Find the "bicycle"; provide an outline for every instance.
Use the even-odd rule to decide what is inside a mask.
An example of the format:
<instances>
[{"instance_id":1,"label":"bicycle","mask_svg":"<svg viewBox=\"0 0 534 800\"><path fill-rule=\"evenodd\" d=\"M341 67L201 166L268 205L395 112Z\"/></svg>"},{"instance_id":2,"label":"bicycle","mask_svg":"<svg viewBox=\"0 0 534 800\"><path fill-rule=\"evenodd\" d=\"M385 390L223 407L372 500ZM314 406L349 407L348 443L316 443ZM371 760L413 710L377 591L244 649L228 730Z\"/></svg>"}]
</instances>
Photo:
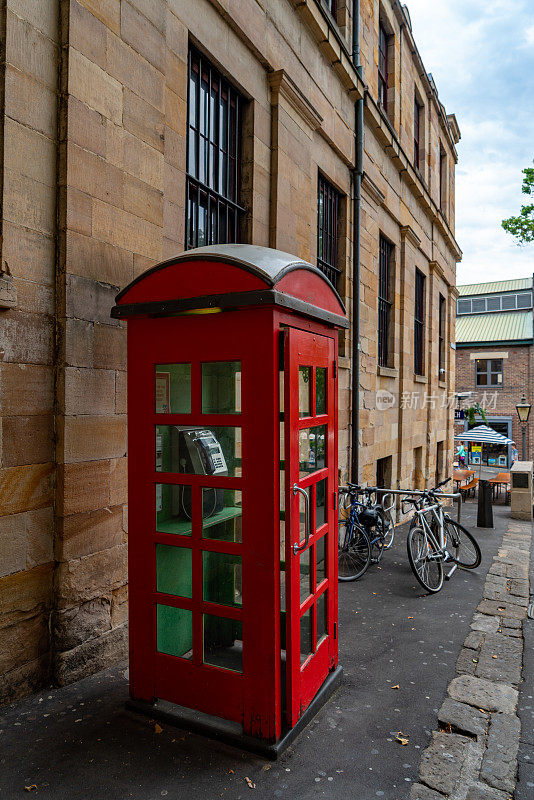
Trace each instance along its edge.
<instances>
[{"instance_id":1,"label":"bicycle","mask_svg":"<svg viewBox=\"0 0 534 800\"><path fill-rule=\"evenodd\" d=\"M338 526L338 561L339 567L338 576L340 581L355 580L362 576L372 562L377 563L381 559L384 550L391 547L394 537L394 525L390 510L392 505L384 507L385 495L380 504L377 499L380 491L377 487L362 487L356 484L350 484L340 491L345 493L345 500L340 503L340 516ZM360 494L365 495L366 501L362 503L357 499Z\"/></svg>"},{"instance_id":2,"label":"bicycle","mask_svg":"<svg viewBox=\"0 0 534 800\"><path fill-rule=\"evenodd\" d=\"M415 512L407 538L407 547L409 563L419 583L430 593L436 593L441 590L444 578L444 564L452 562L454 566L446 576L448 580L457 568L474 569L480 565L481 561L480 547L471 533L463 526L445 513L440 497L447 497L439 489L452 479L441 481L434 489L422 491L414 498L403 497L402 509L405 514L405 504L413 505Z\"/></svg>"}]
</instances>

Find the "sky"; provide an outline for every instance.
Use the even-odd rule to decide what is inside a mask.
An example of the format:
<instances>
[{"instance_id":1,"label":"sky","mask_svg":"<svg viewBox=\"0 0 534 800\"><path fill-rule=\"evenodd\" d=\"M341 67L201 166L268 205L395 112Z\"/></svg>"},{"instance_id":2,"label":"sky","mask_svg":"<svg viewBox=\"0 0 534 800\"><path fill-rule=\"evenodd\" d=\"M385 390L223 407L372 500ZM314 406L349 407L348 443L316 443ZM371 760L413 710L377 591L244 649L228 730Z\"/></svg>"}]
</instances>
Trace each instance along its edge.
<instances>
[{"instance_id":1,"label":"sky","mask_svg":"<svg viewBox=\"0 0 534 800\"><path fill-rule=\"evenodd\" d=\"M448 112L456 114L462 137L457 147L459 159L456 169L456 238L464 255L457 269L457 284L530 276L534 271L534 243L519 248L512 236L501 228L502 219L518 214L521 205L531 201L521 191L522 169L533 164L534 156L534 0L407 0L415 40L427 72L432 72L441 101Z\"/></svg>"}]
</instances>

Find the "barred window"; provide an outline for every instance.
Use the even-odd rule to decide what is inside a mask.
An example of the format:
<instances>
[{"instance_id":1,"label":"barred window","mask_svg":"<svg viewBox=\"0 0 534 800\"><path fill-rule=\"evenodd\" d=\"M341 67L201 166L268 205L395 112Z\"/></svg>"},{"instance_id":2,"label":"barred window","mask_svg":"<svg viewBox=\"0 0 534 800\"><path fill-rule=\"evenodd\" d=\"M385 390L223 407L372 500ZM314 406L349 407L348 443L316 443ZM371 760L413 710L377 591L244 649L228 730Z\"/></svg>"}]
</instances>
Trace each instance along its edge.
<instances>
[{"instance_id":1,"label":"barred window","mask_svg":"<svg viewBox=\"0 0 534 800\"><path fill-rule=\"evenodd\" d=\"M188 138L187 142L186 215L186 249L213 244L239 242L241 217L244 210L240 204L240 190L241 176L240 149L242 97L220 73L195 49L191 47L189 53Z\"/></svg>"},{"instance_id":2,"label":"barred window","mask_svg":"<svg viewBox=\"0 0 534 800\"><path fill-rule=\"evenodd\" d=\"M340 193L319 173L318 182L318 211L317 234L317 265L335 287L340 270L337 265L337 239Z\"/></svg>"},{"instance_id":3,"label":"barred window","mask_svg":"<svg viewBox=\"0 0 534 800\"><path fill-rule=\"evenodd\" d=\"M380 366L389 366L389 339L391 308L392 304L391 299L391 260L393 247L387 239L380 234L379 239L379 280L378 303L378 362Z\"/></svg>"},{"instance_id":4,"label":"barred window","mask_svg":"<svg viewBox=\"0 0 534 800\"><path fill-rule=\"evenodd\" d=\"M424 305L425 283L425 276L416 268L415 283L415 302L414 325L414 372L418 375L423 375L424 371Z\"/></svg>"},{"instance_id":5,"label":"barred window","mask_svg":"<svg viewBox=\"0 0 534 800\"><path fill-rule=\"evenodd\" d=\"M388 77L388 36L384 28L380 23L379 28L379 42L378 65L378 101L387 113L387 99Z\"/></svg>"},{"instance_id":6,"label":"barred window","mask_svg":"<svg viewBox=\"0 0 534 800\"><path fill-rule=\"evenodd\" d=\"M445 321L446 304L445 297L440 294L439 297L439 368L439 379L443 381L445 374Z\"/></svg>"},{"instance_id":7,"label":"barred window","mask_svg":"<svg viewBox=\"0 0 534 800\"><path fill-rule=\"evenodd\" d=\"M418 100L416 95L414 98L414 166L418 169L420 169L420 124L422 107Z\"/></svg>"}]
</instances>

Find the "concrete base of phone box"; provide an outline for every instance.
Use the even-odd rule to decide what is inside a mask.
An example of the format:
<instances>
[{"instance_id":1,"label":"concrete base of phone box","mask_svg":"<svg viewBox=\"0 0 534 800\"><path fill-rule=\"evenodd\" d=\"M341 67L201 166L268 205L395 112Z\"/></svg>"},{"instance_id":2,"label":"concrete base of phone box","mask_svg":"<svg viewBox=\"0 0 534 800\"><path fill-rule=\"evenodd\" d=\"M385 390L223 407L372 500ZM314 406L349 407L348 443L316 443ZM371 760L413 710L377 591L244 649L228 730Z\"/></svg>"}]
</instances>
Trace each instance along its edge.
<instances>
[{"instance_id":1,"label":"concrete base of phone box","mask_svg":"<svg viewBox=\"0 0 534 800\"><path fill-rule=\"evenodd\" d=\"M127 709L167 724L220 741L231 746L257 754L271 760L276 760L306 727L324 704L328 701L341 684L343 669L339 665L334 671L330 673L308 707L292 729L286 730L276 742L270 743L256 739L243 733L239 724L222 719L161 700L151 703L143 701L130 700L125 703Z\"/></svg>"}]
</instances>

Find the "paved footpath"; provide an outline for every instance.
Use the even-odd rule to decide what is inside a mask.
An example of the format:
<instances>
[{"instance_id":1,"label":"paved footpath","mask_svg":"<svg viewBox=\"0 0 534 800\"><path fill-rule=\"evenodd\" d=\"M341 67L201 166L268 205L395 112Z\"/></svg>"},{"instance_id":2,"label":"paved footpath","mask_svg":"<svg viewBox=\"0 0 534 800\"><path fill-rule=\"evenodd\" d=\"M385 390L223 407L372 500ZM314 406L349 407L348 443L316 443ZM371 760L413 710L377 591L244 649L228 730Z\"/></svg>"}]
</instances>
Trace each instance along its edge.
<instances>
[{"instance_id":1,"label":"paved footpath","mask_svg":"<svg viewBox=\"0 0 534 800\"><path fill-rule=\"evenodd\" d=\"M433 732L430 745L423 753L419 770L420 782L412 786L409 800L507 800L513 796L516 800L534 798L534 726L532 673L523 676L523 653L525 640L531 645L531 628L534 623L526 616L530 601L529 564L532 540L532 523L511 520L487 576L481 601L473 618L456 666L457 675L449 684L446 697L437 715L439 728Z\"/></svg>"},{"instance_id":2,"label":"paved footpath","mask_svg":"<svg viewBox=\"0 0 534 800\"><path fill-rule=\"evenodd\" d=\"M463 521L475 532L483 551L483 563L475 572L459 571L437 596L425 596L417 585L406 560L406 531L399 529L393 549L357 583L340 584L340 661L345 669L344 684L288 751L275 764L167 726L159 734L154 723L125 712L127 693L124 665L60 689L50 690L0 710L0 800L27 796L24 787L36 785L35 795L52 800L183 800L262 798L349 800L406 800L416 798L509 798L518 741L519 777L515 800L534 800L534 723L532 640L534 622L525 620L529 527L509 520L509 508L495 508L495 529L475 529L476 505L468 503L463 508ZM519 734L516 710L523 623L525 642L525 671L531 682L520 684L519 715L523 731ZM470 791L485 785L486 794L467 795L468 782ZM400 731L409 742L404 746L395 739Z\"/></svg>"}]
</instances>

